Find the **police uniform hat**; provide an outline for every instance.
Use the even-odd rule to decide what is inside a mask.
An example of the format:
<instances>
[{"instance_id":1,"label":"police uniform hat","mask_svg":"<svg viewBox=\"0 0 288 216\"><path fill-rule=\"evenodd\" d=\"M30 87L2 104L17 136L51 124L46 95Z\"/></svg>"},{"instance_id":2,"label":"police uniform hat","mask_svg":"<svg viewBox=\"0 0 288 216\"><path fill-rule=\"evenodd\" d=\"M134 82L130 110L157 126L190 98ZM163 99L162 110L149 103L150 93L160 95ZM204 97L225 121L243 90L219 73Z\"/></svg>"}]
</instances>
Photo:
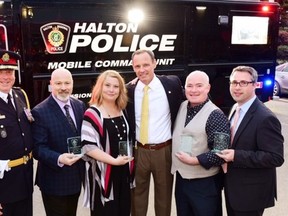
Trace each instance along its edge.
<instances>
[{"instance_id":1,"label":"police uniform hat","mask_svg":"<svg viewBox=\"0 0 288 216\"><path fill-rule=\"evenodd\" d=\"M18 65L17 60L21 59L20 58L20 54L19 56L17 53L5 50L0 50L0 70L3 69L7 69L16 70L18 69Z\"/></svg>"}]
</instances>

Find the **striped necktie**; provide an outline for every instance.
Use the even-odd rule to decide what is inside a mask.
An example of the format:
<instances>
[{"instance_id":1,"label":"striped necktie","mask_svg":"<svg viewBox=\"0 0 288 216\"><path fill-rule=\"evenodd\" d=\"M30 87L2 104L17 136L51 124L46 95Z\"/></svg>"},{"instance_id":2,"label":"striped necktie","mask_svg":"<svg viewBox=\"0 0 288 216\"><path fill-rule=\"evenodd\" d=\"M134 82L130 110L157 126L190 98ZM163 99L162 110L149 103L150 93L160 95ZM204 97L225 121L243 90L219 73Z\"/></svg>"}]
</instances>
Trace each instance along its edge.
<instances>
[{"instance_id":1,"label":"striped necktie","mask_svg":"<svg viewBox=\"0 0 288 216\"><path fill-rule=\"evenodd\" d=\"M75 133L77 132L77 130L72 118L69 111L69 105L66 104L64 107L66 113L66 117L70 126Z\"/></svg>"}]
</instances>

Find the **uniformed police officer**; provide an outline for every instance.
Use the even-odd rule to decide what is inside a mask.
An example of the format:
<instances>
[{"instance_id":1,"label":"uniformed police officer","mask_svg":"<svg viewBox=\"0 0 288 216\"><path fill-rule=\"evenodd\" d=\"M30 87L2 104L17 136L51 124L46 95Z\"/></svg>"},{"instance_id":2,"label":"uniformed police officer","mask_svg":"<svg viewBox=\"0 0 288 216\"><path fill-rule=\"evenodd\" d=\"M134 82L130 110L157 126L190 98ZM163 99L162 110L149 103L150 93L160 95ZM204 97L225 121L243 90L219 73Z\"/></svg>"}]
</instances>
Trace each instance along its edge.
<instances>
[{"instance_id":1,"label":"uniformed police officer","mask_svg":"<svg viewBox=\"0 0 288 216\"><path fill-rule=\"evenodd\" d=\"M32 203L33 181L33 169L32 148L33 144L30 127L33 120L33 118L30 112L30 105L26 94L22 89L14 87L13 86L15 82L15 72L18 68L18 61L20 58L19 54L4 50L0 50L0 215L9 216L32 216Z\"/></svg>"}]
</instances>

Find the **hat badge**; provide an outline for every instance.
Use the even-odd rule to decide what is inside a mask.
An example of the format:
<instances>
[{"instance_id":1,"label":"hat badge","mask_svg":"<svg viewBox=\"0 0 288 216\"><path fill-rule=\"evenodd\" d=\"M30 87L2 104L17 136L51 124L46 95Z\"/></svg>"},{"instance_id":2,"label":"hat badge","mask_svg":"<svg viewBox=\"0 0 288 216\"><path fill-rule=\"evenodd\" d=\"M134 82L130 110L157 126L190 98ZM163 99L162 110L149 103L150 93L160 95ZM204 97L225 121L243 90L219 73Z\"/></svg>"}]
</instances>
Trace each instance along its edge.
<instances>
[{"instance_id":1,"label":"hat badge","mask_svg":"<svg viewBox=\"0 0 288 216\"><path fill-rule=\"evenodd\" d=\"M5 62L8 62L10 59L10 57L8 53L6 53L2 56L2 60Z\"/></svg>"}]
</instances>

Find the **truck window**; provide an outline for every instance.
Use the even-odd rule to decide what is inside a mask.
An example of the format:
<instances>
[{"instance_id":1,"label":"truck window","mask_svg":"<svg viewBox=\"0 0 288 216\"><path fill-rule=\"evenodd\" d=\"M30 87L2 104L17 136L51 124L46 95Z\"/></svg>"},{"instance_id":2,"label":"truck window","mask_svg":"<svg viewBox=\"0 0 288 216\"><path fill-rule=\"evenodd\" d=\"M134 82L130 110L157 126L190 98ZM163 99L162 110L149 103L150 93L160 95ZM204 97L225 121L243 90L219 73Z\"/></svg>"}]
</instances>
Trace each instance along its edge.
<instances>
[{"instance_id":1,"label":"truck window","mask_svg":"<svg viewBox=\"0 0 288 216\"><path fill-rule=\"evenodd\" d=\"M9 40L9 46L21 53L23 66L21 70L23 88L31 95L32 106L40 102L49 95L49 83L51 72L58 67L65 67L72 72L74 80L74 95L87 102L90 98L91 89L98 75L104 70L111 69L119 71L124 76L126 83L135 77L131 64L131 55L136 49L147 48L154 51L158 63L155 73L159 75L177 75L184 84L187 75L194 70L201 70L206 72L210 79L211 87L211 100L226 113L234 102L229 93L229 76L233 68L239 65L246 65L254 67L259 72L259 81L256 93L260 100L264 102L272 97L275 72L279 21L279 3L268 1L226 0L180 1L163 0L131 1L86 0L80 1L67 0L63 1L52 0L48 1L12 0L13 12L8 7L2 12L7 14L7 28ZM128 12L137 9L143 20L137 22L128 19Z\"/></svg>"}]
</instances>

